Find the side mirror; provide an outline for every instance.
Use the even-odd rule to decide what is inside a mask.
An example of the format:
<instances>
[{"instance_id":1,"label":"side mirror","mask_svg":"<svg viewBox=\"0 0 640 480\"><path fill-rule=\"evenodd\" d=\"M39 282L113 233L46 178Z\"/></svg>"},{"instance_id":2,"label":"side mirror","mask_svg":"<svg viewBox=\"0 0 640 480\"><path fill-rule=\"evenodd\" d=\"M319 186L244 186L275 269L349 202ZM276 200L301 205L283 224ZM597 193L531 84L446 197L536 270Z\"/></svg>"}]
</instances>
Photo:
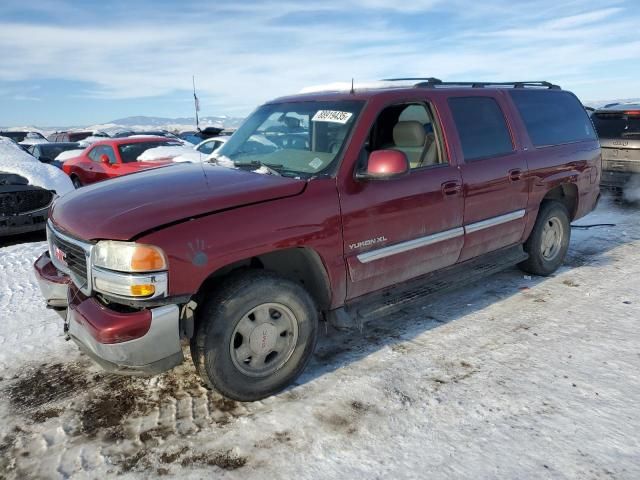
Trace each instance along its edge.
<instances>
[{"instance_id":1,"label":"side mirror","mask_svg":"<svg viewBox=\"0 0 640 480\"><path fill-rule=\"evenodd\" d=\"M109 165L110 164L110 160L108 156L109 155L103 154L99 157L100 162L103 164Z\"/></svg>"},{"instance_id":2,"label":"side mirror","mask_svg":"<svg viewBox=\"0 0 640 480\"><path fill-rule=\"evenodd\" d=\"M378 150L371 153L369 156L366 171L356 172L356 179L361 180L387 180L401 177L409 173L410 166L406 155L402 152L395 150Z\"/></svg>"}]
</instances>

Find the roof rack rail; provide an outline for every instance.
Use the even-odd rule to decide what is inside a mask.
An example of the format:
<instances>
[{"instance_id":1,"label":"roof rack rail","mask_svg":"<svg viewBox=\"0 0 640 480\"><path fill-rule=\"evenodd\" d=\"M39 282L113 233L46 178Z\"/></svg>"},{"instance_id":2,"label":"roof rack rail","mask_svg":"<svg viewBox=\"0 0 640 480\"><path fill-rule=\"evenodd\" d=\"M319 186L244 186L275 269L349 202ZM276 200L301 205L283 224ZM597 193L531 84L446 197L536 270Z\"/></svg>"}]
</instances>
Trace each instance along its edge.
<instances>
[{"instance_id":1,"label":"roof rack rail","mask_svg":"<svg viewBox=\"0 0 640 480\"><path fill-rule=\"evenodd\" d=\"M408 77L404 78L393 78L383 79L382 81L394 82L397 81L419 81L422 83L429 82L427 83L439 84L444 83L440 79L433 77Z\"/></svg>"},{"instance_id":2,"label":"roof rack rail","mask_svg":"<svg viewBox=\"0 0 640 480\"><path fill-rule=\"evenodd\" d=\"M413 86L417 88L453 87L458 86L469 86L473 88L496 87L526 88L528 87L554 89L561 89L560 86L547 81L516 81L494 82L468 82L464 81L458 82L454 81L446 82L434 77L408 77L406 78L392 78L382 80L391 82L396 81L418 81Z\"/></svg>"}]
</instances>

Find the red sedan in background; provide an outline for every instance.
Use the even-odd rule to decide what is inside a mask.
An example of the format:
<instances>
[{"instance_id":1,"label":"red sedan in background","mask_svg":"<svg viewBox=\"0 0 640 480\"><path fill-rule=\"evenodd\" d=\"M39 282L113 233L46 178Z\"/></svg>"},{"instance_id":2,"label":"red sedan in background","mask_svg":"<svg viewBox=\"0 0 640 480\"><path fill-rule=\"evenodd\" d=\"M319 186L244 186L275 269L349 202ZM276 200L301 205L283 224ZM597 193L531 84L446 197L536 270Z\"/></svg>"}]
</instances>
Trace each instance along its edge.
<instances>
[{"instance_id":1,"label":"red sedan in background","mask_svg":"<svg viewBox=\"0 0 640 480\"><path fill-rule=\"evenodd\" d=\"M111 139L97 142L86 148L80 156L64 161L63 170L71 179L76 188L100 181L164 165L171 163L171 158L161 159L150 161L139 161L138 158L142 153L151 148L167 146L181 146L180 142L162 137L146 137L142 138L125 138Z\"/></svg>"}]
</instances>

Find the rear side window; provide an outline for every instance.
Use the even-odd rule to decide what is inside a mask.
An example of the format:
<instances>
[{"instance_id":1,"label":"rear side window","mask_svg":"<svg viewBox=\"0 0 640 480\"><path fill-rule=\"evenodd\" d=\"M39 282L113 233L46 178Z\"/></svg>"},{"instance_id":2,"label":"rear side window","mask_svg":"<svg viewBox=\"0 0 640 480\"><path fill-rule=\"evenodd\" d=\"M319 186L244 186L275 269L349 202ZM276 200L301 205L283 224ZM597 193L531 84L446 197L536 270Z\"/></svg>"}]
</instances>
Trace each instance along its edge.
<instances>
[{"instance_id":1,"label":"rear side window","mask_svg":"<svg viewBox=\"0 0 640 480\"><path fill-rule=\"evenodd\" d=\"M452 112L462 147L465 162L474 161L507 154L513 152L513 146L503 113L496 101L490 97L453 97L448 100L449 106Z\"/></svg>"},{"instance_id":2,"label":"rear side window","mask_svg":"<svg viewBox=\"0 0 640 480\"><path fill-rule=\"evenodd\" d=\"M138 157L147 150L158 147L165 146L180 146L183 144L173 141L167 141L165 142L157 141L155 142L139 142L119 145L118 147L121 159L123 163L132 163L138 161Z\"/></svg>"},{"instance_id":3,"label":"rear side window","mask_svg":"<svg viewBox=\"0 0 640 480\"><path fill-rule=\"evenodd\" d=\"M541 147L571 143L588 140L593 140L597 138L590 119L584 108L575 96L567 92L536 90L515 89L509 92L524 122L531 140L535 147Z\"/></svg>"},{"instance_id":4,"label":"rear side window","mask_svg":"<svg viewBox=\"0 0 640 480\"><path fill-rule=\"evenodd\" d=\"M95 162L99 162L102 155L108 155L110 164L115 164L116 160L114 152L111 146L104 145L102 146L97 146L89 153L89 157Z\"/></svg>"}]
</instances>

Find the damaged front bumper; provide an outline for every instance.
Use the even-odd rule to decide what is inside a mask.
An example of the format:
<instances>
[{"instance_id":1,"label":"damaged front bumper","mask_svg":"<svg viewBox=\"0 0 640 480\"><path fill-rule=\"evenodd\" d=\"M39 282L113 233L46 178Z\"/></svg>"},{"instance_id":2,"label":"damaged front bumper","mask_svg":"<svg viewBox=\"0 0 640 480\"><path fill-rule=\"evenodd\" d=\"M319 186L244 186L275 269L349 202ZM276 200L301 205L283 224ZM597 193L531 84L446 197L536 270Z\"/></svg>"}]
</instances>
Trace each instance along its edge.
<instances>
[{"instance_id":1,"label":"damaged front bumper","mask_svg":"<svg viewBox=\"0 0 640 480\"><path fill-rule=\"evenodd\" d=\"M135 310L124 308L120 312L98 301L95 297L87 297L75 287L68 276L57 270L51 261L47 251L34 264L37 279L48 307L58 311L64 319L66 334L77 343L79 347L105 369L112 372L131 374L157 374L179 365L184 359L181 346L179 325L180 309L177 304L170 304L148 309Z\"/></svg>"}]
</instances>

